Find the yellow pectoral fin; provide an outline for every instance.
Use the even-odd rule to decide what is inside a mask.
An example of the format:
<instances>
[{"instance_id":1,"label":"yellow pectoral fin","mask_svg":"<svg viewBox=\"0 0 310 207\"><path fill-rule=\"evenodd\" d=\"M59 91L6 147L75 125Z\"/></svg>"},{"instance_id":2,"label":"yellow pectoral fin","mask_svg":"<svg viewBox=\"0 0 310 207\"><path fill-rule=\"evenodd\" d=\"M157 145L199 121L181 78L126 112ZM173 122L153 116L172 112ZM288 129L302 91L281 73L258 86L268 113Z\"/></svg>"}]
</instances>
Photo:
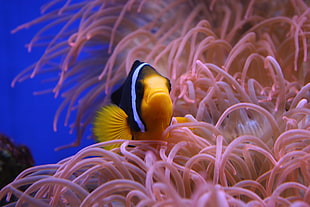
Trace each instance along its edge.
<instances>
[{"instance_id":1,"label":"yellow pectoral fin","mask_svg":"<svg viewBox=\"0 0 310 207\"><path fill-rule=\"evenodd\" d=\"M132 135L129 127L127 121L127 114L120 108L116 105L107 105L109 106L102 107L97 113L97 115L94 122L93 132L99 142L101 142L118 139L123 139L130 140L132 139ZM110 149L115 147L117 146L111 146Z\"/></svg>"}]
</instances>

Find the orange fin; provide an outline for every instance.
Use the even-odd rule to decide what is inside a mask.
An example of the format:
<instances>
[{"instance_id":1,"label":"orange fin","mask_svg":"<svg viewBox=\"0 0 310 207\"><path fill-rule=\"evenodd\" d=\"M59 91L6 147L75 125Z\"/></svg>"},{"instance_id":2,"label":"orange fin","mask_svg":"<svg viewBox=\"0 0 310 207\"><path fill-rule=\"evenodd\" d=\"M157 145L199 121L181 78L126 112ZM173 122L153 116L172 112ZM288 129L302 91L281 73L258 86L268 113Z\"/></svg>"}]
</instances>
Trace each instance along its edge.
<instances>
[{"instance_id":1,"label":"orange fin","mask_svg":"<svg viewBox=\"0 0 310 207\"><path fill-rule=\"evenodd\" d=\"M94 122L93 132L99 142L101 142L118 139L123 139L130 140L132 139L132 135L129 126L127 122L127 114L120 108L116 105L107 105L109 106L102 107L97 113L97 115ZM107 149L111 149L117 147L116 145L112 145L114 146L109 146L105 148Z\"/></svg>"},{"instance_id":2,"label":"orange fin","mask_svg":"<svg viewBox=\"0 0 310 207\"><path fill-rule=\"evenodd\" d=\"M179 123L186 123L191 121L187 118L185 117L184 117L175 117L175 118L178 124Z\"/></svg>"}]
</instances>

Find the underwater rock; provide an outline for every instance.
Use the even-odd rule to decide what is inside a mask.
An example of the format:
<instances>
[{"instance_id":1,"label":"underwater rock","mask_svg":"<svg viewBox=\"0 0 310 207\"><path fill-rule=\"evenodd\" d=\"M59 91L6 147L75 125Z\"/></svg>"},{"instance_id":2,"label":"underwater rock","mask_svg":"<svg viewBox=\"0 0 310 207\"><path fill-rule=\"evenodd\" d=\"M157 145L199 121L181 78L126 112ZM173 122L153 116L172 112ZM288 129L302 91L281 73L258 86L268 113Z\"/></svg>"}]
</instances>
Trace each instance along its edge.
<instances>
[{"instance_id":1,"label":"underwater rock","mask_svg":"<svg viewBox=\"0 0 310 207\"><path fill-rule=\"evenodd\" d=\"M34 161L31 153L27 146L23 145L15 145L10 138L4 135L0 134L0 188L2 188L7 184L13 181L16 176L25 169L34 165Z\"/></svg>"}]
</instances>

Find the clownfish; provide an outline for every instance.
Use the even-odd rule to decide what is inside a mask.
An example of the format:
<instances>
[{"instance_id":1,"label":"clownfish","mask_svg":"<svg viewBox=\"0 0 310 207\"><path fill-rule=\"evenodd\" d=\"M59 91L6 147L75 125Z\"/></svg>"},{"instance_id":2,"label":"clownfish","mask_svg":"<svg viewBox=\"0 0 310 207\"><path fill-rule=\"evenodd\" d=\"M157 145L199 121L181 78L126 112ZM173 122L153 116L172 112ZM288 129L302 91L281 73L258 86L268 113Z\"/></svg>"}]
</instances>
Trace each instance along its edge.
<instances>
[{"instance_id":1,"label":"clownfish","mask_svg":"<svg viewBox=\"0 0 310 207\"><path fill-rule=\"evenodd\" d=\"M112 104L102 107L97 113L93 126L93 132L99 142L117 139L138 140L154 140L163 139L162 135L164 130L169 126L172 118L173 109L172 108L172 102L170 96L171 85L169 79L163 76L158 72L149 64L136 60L134 63L128 76L122 85L111 96L111 100Z\"/></svg>"}]
</instances>

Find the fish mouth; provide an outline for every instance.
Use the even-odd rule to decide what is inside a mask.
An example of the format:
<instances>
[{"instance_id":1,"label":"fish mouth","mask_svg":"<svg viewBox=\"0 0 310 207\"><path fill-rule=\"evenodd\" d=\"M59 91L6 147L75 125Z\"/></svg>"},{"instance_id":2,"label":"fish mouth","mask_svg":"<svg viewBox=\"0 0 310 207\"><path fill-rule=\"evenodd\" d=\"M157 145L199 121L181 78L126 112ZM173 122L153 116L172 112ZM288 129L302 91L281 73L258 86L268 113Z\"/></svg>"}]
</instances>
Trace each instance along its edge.
<instances>
[{"instance_id":1,"label":"fish mouth","mask_svg":"<svg viewBox=\"0 0 310 207\"><path fill-rule=\"evenodd\" d=\"M143 117L148 123L150 125L161 123L165 123L168 122L169 124L172 114L172 101L168 92L163 90L157 90L147 95L149 96L145 99L145 101L143 105L142 103L141 112Z\"/></svg>"},{"instance_id":2,"label":"fish mouth","mask_svg":"<svg viewBox=\"0 0 310 207\"><path fill-rule=\"evenodd\" d=\"M167 99L167 98L170 99L170 97L169 93L165 92L167 91L161 90L157 90L155 91L154 91L150 94L149 95L147 99L147 103L154 102L154 101L158 102L157 101L161 102L161 100L163 101Z\"/></svg>"},{"instance_id":3,"label":"fish mouth","mask_svg":"<svg viewBox=\"0 0 310 207\"><path fill-rule=\"evenodd\" d=\"M151 94L150 95L146 103L148 108L153 111L153 112L159 116L161 114L166 114L168 109L168 112L172 106L172 101L170 97L169 93L168 93L164 91L157 91Z\"/></svg>"}]
</instances>

